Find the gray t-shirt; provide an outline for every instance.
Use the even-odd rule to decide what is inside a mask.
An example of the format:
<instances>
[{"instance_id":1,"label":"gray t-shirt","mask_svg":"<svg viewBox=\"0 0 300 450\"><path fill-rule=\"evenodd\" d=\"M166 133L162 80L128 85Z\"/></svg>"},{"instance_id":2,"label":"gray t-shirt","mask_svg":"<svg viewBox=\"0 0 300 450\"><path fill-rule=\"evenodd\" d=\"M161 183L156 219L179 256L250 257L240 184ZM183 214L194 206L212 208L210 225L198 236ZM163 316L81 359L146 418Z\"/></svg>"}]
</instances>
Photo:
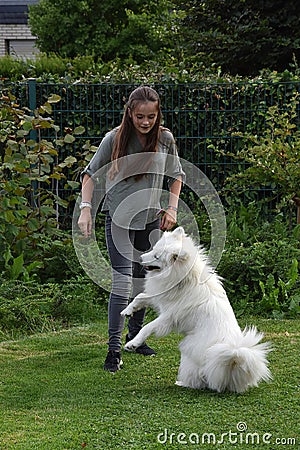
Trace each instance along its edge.
<instances>
[{"instance_id":1,"label":"gray t-shirt","mask_svg":"<svg viewBox=\"0 0 300 450\"><path fill-rule=\"evenodd\" d=\"M174 138L170 130L162 129L157 152L145 153L137 136L133 133L128 145L128 155L117 160L118 171L112 178L110 174L112 166L111 158L114 139L116 135L117 128L106 134L101 142L97 151L83 172L82 176L86 173L93 179L95 186L95 193L100 192L101 201L103 198L102 211L108 211L114 222L123 228L144 229L146 224L154 221L157 217L157 213L161 208L160 201L164 182L165 177L169 188L175 179L181 178L184 183L185 176L180 163Z\"/></svg>"}]
</instances>

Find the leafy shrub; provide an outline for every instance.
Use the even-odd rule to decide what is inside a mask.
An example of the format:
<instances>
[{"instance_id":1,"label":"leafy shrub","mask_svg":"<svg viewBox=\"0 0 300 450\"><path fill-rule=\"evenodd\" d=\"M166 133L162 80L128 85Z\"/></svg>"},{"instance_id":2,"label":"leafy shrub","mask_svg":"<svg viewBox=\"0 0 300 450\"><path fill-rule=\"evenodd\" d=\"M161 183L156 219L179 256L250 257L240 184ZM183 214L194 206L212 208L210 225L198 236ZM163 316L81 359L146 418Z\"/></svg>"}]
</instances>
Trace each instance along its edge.
<instances>
[{"instance_id":1,"label":"leafy shrub","mask_svg":"<svg viewBox=\"0 0 300 450\"><path fill-rule=\"evenodd\" d=\"M292 317L300 313L299 273L298 269L300 258L300 247L299 243L300 227L296 226L291 232L283 215L276 216L273 220L265 221L259 217L260 213L256 205L249 205L249 210L241 206L239 212L234 212L228 219L228 230L226 247L218 268L219 273L224 277L224 281L231 303L238 314L251 313L265 315L269 317L281 317L285 316Z\"/></svg>"},{"instance_id":2,"label":"leafy shrub","mask_svg":"<svg viewBox=\"0 0 300 450\"><path fill-rule=\"evenodd\" d=\"M44 331L50 331L63 327L95 321L103 315L103 306L106 302L106 294L92 282L83 278L81 279L75 279L62 283L48 283L43 285L33 282L26 282L2 280L0 287L0 334L5 339L13 337L22 334L27 334Z\"/></svg>"},{"instance_id":3,"label":"leafy shrub","mask_svg":"<svg viewBox=\"0 0 300 450\"><path fill-rule=\"evenodd\" d=\"M66 280L83 276L84 274L83 270L79 262L74 249L71 236L66 231L60 239L56 239L53 241L49 238L44 240L45 244L41 253L41 257L43 261L43 265L40 269L36 271L37 278L42 284L47 283L60 283Z\"/></svg>"},{"instance_id":4,"label":"leafy shrub","mask_svg":"<svg viewBox=\"0 0 300 450\"><path fill-rule=\"evenodd\" d=\"M1 248L0 261L0 270L7 278L29 280L43 265L42 256L49 243L58 239L64 239L64 235L59 229L59 217L62 209L68 206L68 198L62 198L58 195L60 184L65 182L65 189L77 187L80 183L68 179L65 172L78 160L71 155L64 157L64 150L72 145L75 139L72 133L79 135L84 132L84 127L77 127L73 130L69 129L62 130L56 125L51 117L53 103L57 103L61 98L57 95L51 95L45 103L29 114L27 108L20 108L16 102L16 98L8 92L0 98L0 117L1 121L0 138L0 244ZM54 137L46 139L42 133L50 131Z\"/></svg>"},{"instance_id":5,"label":"leafy shrub","mask_svg":"<svg viewBox=\"0 0 300 450\"><path fill-rule=\"evenodd\" d=\"M263 186L270 186L276 193L280 200L276 206L279 211L284 207L286 207L294 202L297 207L298 212L297 223L300 223L300 194L299 183L300 161L300 132L298 128L299 100L299 95L297 92L284 106L277 104L268 107L267 111L262 111L257 114L264 119L265 123L264 131L262 135L253 134L253 132L241 133L234 133L235 136L244 137L237 146L234 151L222 151L220 152L228 157L232 157L246 163L243 169L237 173L229 176L225 181L225 187L231 195L233 190L238 186L248 191L250 185L259 189Z\"/></svg>"}]
</instances>

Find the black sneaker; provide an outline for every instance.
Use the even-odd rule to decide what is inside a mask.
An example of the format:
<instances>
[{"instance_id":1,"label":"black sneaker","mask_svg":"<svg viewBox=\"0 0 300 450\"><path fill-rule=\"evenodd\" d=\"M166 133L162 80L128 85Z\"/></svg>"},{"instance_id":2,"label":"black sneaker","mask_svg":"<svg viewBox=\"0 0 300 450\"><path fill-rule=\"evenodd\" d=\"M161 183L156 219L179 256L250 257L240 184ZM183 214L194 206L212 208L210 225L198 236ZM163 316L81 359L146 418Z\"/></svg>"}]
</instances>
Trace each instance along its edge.
<instances>
[{"instance_id":1,"label":"black sneaker","mask_svg":"<svg viewBox=\"0 0 300 450\"><path fill-rule=\"evenodd\" d=\"M142 344L142 345L136 348L133 352L135 353L141 354L145 356L155 356L156 354L156 352L145 343ZM130 341L131 339L130 340L127 333L126 338L126 343ZM133 350L126 350L126 348L125 347L125 351L129 351L132 352L132 351Z\"/></svg>"},{"instance_id":2,"label":"black sneaker","mask_svg":"<svg viewBox=\"0 0 300 450\"><path fill-rule=\"evenodd\" d=\"M104 370L106 370L112 373L114 373L121 369L123 362L121 358L121 352L117 351L109 350L105 360L104 366Z\"/></svg>"}]
</instances>

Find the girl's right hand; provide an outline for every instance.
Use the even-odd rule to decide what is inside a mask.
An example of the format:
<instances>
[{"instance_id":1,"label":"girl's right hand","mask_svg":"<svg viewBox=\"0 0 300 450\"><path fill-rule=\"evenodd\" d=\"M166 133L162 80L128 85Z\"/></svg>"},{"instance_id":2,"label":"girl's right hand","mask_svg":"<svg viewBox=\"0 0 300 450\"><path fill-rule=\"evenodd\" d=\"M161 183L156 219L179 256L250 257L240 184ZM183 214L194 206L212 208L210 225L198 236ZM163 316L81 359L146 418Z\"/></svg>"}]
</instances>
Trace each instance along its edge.
<instances>
[{"instance_id":1,"label":"girl's right hand","mask_svg":"<svg viewBox=\"0 0 300 450\"><path fill-rule=\"evenodd\" d=\"M86 207L81 210L81 212L80 216L78 220L78 225L80 230L84 236L86 238L90 237L92 232L92 221L91 208Z\"/></svg>"}]
</instances>

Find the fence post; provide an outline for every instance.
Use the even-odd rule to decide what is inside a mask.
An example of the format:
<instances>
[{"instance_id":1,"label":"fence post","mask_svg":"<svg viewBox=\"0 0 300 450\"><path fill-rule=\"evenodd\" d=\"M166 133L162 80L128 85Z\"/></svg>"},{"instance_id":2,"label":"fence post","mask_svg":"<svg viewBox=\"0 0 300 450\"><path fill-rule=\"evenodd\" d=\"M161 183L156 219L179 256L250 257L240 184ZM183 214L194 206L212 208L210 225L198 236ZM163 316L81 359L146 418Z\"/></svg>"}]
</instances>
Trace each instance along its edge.
<instances>
[{"instance_id":1,"label":"fence post","mask_svg":"<svg viewBox=\"0 0 300 450\"><path fill-rule=\"evenodd\" d=\"M36 108L36 79L34 78L29 78L28 81L28 89L29 103L29 107L32 111L33 110Z\"/></svg>"},{"instance_id":2,"label":"fence post","mask_svg":"<svg viewBox=\"0 0 300 450\"><path fill-rule=\"evenodd\" d=\"M36 109L36 79L34 78L29 78L28 81L28 104L29 108L32 112L31 114L33 115L33 111ZM30 138L34 140L36 140L37 136L36 130L32 130L30 133Z\"/></svg>"}]
</instances>

